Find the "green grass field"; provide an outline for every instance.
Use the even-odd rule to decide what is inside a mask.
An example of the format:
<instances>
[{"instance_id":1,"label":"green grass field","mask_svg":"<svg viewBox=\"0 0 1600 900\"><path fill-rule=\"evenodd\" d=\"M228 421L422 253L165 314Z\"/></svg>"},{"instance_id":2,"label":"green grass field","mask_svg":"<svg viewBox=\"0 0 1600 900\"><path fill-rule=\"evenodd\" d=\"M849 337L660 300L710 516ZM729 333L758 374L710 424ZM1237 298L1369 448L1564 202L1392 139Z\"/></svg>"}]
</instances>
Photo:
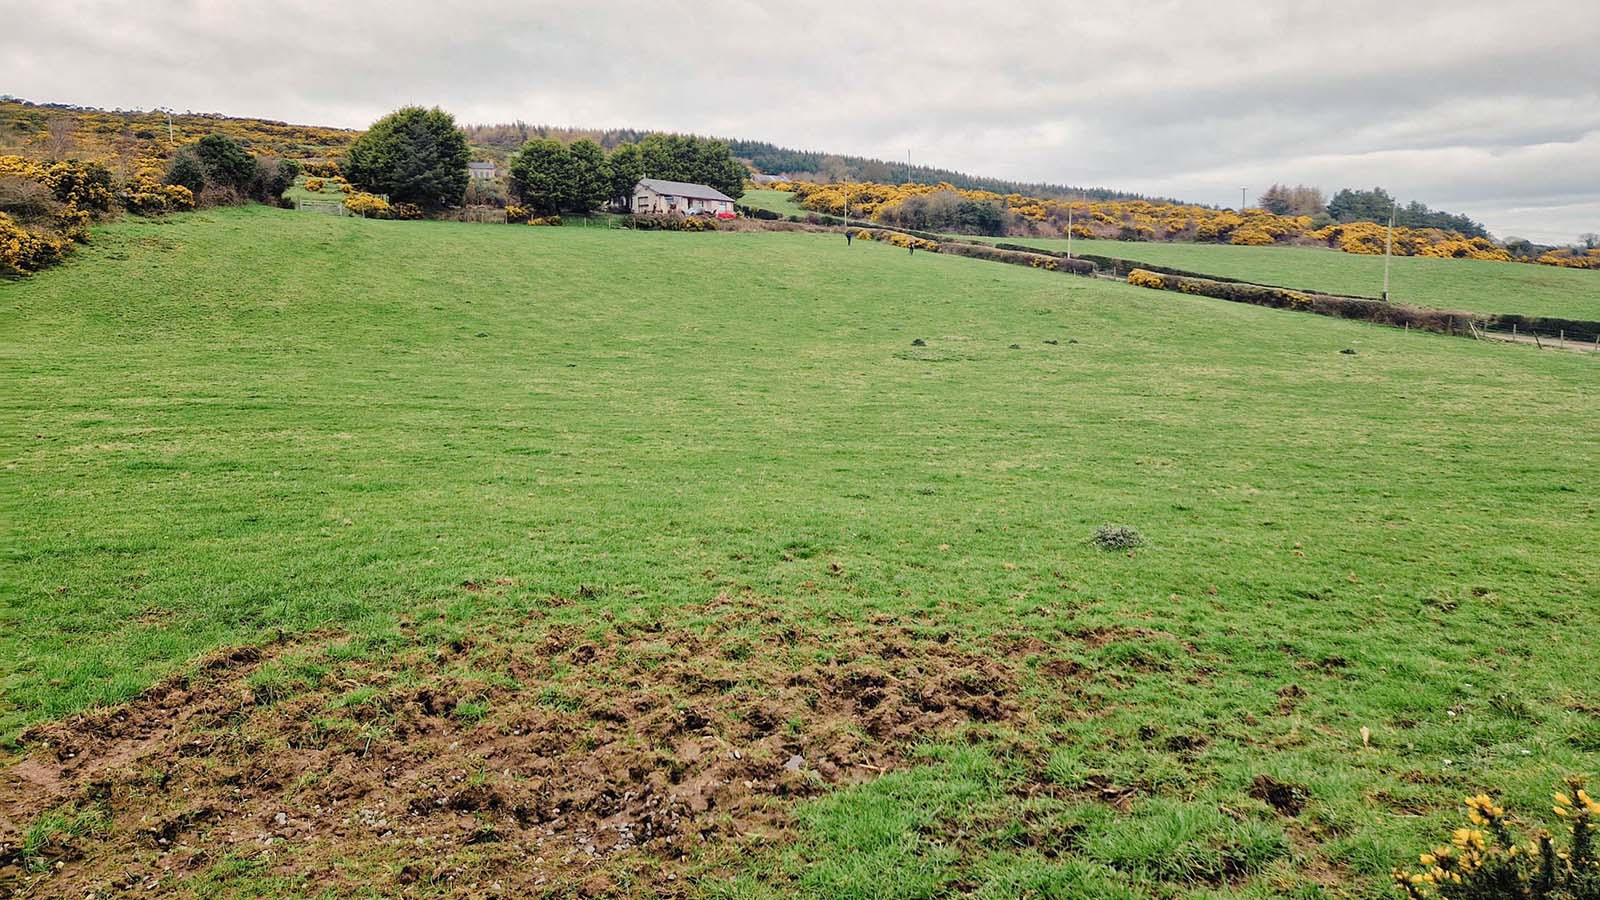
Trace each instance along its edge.
<instances>
[{"instance_id":1,"label":"green grass field","mask_svg":"<svg viewBox=\"0 0 1600 900\"><path fill-rule=\"evenodd\" d=\"M1391 261L1391 298L1396 302L1420 306L1488 313L1507 313L1600 321L1600 272L1524 264L1398 256ZM1129 259L1221 276L1297 288L1375 297L1382 294L1383 258L1312 247L1255 247L1209 244L1073 240L1074 251ZM1066 239L1006 238L996 240L1065 251Z\"/></svg>"},{"instance_id":2,"label":"green grass field","mask_svg":"<svg viewBox=\"0 0 1600 900\"><path fill-rule=\"evenodd\" d=\"M785 216L794 215L806 215L809 211L798 205L792 192L758 189L745 191L738 202L756 209L762 209L778 213Z\"/></svg>"},{"instance_id":3,"label":"green grass field","mask_svg":"<svg viewBox=\"0 0 1600 900\"><path fill-rule=\"evenodd\" d=\"M1521 264L1399 256L1391 261L1391 295L1396 302L1444 309L1554 317L1593 321L1600 320L1600 272ZM1073 248L1079 252L1129 259L1214 275L1311 290L1376 297L1382 295L1383 259L1314 247L1254 247L1211 244L1073 240ZM740 203L786 215L804 215L807 211L795 202L793 193L769 190L747 190ZM963 238L967 240L1001 241L1061 251L1067 249L1065 238Z\"/></svg>"},{"instance_id":4,"label":"green grass field","mask_svg":"<svg viewBox=\"0 0 1600 900\"><path fill-rule=\"evenodd\" d=\"M0 605L0 731L15 748L23 727L128 698L221 645L306 646L301 661L251 676L257 705L313 698L319 734L368 727L352 710L422 678L407 665L383 682L339 671L416 639L416 663L478 686L451 726L515 749L525 697L550 715L581 715L562 692L587 670L508 668L495 647L543 648L548 628L570 628L600 649L671 628L728 642L729 696L787 697L786 666L895 666L945 646L1004 667L1001 713L927 734L880 778L840 778L778 805L782 827L684 877L717 897L1390 896L1386 875L1458 823L1461 797L1487 789L1533 821L1545 821L1551 787L1566 773L1600 769L1600 553L1596 359L1391 329L805 234L688 234L351 220L255 207L108 225L66 265L0 288L4 558ZM406 844L345 845L326 870L251 844L196 864L194 890L316 896L325 871L397 885ZM1313 251L1241 250L1231 272L1213 263L1236 248L1128 245L1176 266L1356 291L1352 267L1374 260ZM1475 308L1584 313L1583 298L1563 287L1525 305L1516 281L1472 282ZM376 730L342 754L308 757L296 789L405 743ZM1448 261L1445 269L1587 284L1596 274ZM1107 521L1136 526L1149 543L1130 552L1100 550L1088 540ZM469 874L511 839L427 850ZM1252 792L1263 776L1298 786L1305 808L1277 810ZM696 654L631 658L630 679L702 663ZM652 870L648 850L606 862L621 885ZM904 631L912 656L852 649L886 630ZM1423 290L1429 260L1399 260L1396 294ZM731 623L706 612L724 601L745 604ZM310 803L274 794L263 816ZM503 755L472 776L500 780ZM312 754L300 736L269 747Z\"/></svg>"}]
</instances>

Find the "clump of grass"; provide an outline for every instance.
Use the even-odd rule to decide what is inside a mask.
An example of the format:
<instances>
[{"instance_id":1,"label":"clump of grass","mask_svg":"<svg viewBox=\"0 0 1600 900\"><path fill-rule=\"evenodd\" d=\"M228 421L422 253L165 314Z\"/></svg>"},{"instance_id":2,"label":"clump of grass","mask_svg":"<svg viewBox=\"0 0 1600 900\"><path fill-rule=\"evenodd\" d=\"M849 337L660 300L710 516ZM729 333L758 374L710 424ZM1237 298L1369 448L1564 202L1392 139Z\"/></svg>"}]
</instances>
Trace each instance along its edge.
<instances>
[{"instance_id":1,"label":"clump of grass","mask_svg":"<svg viewBox=\"0 0 1600 900\"><path fill-rule=\"evenodd\" d=\"M1275 824L1248 819L1237 820L1207 805L1155 798L1139 806L1131 816L1110 820L1105 826L1084 838L1087 855L1117 870L1172 882L1221 884L1227 880L1259 872L1274 861L1289 855L1289 841L1283 830Z\"/></svg>"},{"instance_id":2,"label":"clump of grass","mask_svg":"<svg viewBox=\"0 0 1600 900\"><path fill-rule=\"evenodd\" d=\"M1091 540L1100 549L1113 551L1128 550L1144 546L1147 542L1144 537L1134 526L1110 523L1105 523L1097 528Z\"/></svg>"},{"instance_id":3,"label":"clump of grass","mask_svg":"<svg viewBox=\"0 0 1600 900\"><path fill-rule=\"evenodd\" d=\"M46 812L31 824L23 838L20 855L27 871L44 871L49 868L49 857L62 851L71 840L104 833L110 827L110 816L104 807L98 805L80 808L72 803Z\"/></svg>"},{"instance_id":4,"label":"clump of grass","mask_svg":"<svg viewBox=\"0 0 1600 900\"><path fill-rule=\"evenodd\" d=\"M467 722L475 722L480 721L487 716L490 710L490 705L486 700L478 699L460 701L454 709L453 713L457 718Z\"/></svg>"}]
</instances>

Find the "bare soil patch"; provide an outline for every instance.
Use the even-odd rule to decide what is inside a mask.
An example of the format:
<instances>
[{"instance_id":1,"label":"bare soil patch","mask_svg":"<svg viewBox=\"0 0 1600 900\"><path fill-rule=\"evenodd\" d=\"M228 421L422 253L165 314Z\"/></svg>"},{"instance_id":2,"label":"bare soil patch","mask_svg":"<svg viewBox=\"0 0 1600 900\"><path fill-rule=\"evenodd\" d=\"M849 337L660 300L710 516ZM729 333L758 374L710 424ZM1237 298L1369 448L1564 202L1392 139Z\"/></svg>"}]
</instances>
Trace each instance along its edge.
<instances>
[{"instance_id":1,"label":"bare soil patch","mask_svg":"<svg viewBox=\"0 0 1600 900\"><path fill-rule=\"evenodd\" d=\"M440 642L415 636L381 652L354 652L325 637L314 643L230 650L128 703L35 728L24 736L24 754L0 769L0 892L23 896L190 894L221 866L329 888L364 886L385 895L536 896L545 892L677 894L693 875L752 846L782 838L792 800L868 779L901 764L913 744L1016 719L1025 642L1012 653L971 647L891 623L832 625L825 632L738 608L715 612L709 625L695 628L606 624L592 631L530 623ZM87 817L84 834L61 830L28 839L31 824L58 813ZM766 616L759 641L748 637L750 616Z\"/></svg>"}]
</instances>

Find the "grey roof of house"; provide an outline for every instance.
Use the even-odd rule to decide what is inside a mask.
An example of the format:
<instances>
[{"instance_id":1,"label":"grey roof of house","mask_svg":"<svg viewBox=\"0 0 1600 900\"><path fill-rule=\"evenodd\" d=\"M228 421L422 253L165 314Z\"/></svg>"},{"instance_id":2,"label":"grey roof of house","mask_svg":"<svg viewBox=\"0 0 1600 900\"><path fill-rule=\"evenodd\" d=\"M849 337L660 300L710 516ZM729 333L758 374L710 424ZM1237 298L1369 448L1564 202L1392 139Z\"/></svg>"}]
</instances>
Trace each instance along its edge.
<instances>
[{"instance_id":1,"label":"grey roof of house","mask_svg":"<svg viewBox=\"0 0 1600 900\"><path fill-rule=\"evenodd\" d=\"M715 189L705 185L646 178L638 182L659 194L684 197L690 199L715 200L733 202L731 198Z\"/></svg>"},{"instance_id":2,"label":"grey roof of house","mask_svg":"<svg viewBox=\"0 0 1600 900\"><path fill-rule=\"evenodd\" d=\"M469 162L468 165L469 169L492 169L496 166L491 162Z\"/></svg>"}]
</instances>

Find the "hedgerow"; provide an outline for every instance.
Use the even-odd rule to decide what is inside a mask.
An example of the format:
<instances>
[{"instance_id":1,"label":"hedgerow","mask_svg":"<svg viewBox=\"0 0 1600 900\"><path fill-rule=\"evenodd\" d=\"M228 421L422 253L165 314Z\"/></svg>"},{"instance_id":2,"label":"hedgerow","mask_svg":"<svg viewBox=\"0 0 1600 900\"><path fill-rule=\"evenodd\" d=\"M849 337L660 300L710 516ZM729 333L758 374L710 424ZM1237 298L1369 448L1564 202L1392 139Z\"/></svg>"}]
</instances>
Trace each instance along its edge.
<instances>
[{"instance_id":1,"label":"hedgerow","mask_svg":"<svg viewBox=\"0 0 1600 900\"><path fill-rule=\"evenodd\" d=\"M621 218L620 223L621 227L639 230L658 230L696 232L717 230L717 223L713 220L697 216L665 215L633 215Z\"/></svg>"}]
</instances>

